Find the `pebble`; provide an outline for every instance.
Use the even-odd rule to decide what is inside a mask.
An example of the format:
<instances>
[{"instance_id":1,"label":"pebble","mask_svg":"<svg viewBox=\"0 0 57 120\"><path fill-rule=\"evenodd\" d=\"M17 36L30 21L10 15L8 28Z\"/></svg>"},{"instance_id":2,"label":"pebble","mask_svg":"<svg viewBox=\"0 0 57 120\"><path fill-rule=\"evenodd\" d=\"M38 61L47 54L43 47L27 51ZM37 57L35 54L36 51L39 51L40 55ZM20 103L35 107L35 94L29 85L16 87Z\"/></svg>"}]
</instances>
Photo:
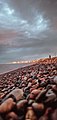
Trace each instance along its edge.
<instances>
[{"instance_id":1,"label":"pebble","mask_svg":"<svg viewBox=\"0 0 57 120\"><path fill-rule=\"evenodd\" d=\"M23 98L23 94L24 94L22 89L16 89L18 88L14 89L13 91L9 93L7 97L10 97L8 96L13 95L16 99L16 101L18 101Z\"/></svg>"},{"instance_id":2,"label":"pebble","mask_svg":"<svg viewBox=\"0 0 57 120\"><path fill-rule=\"evenodd\" d=\"M31 94L34 94L35 98L41 91L42 90L35 89L33 90L32 90Z\"/></svg>"},{"instance_id":3,"label":"pebble","mask_svg":"<svg viewBox=\"0 0 57 120\"><path fill-rule=\"evenodd\" d=\"M33 111L32 107L28 107L27 110L25 118L25 120L37 120L37 118L34 111Z\"/></svg>"},{"instance_id":4,"label":"pebble","mask_svg":"<svg viewBox=\"0 0 57 120\"><path fill-rule=\"evenodd\" d=\"M6 115L5 119L6 117L6 120L19 120L18 114L17 116L16 113L12 112L10 112Z\"/></svg>"},{"instance_id":5,"label":"pebble","mask_svg":"<svg viewBox=\"0 0 57 120\"><path fill-rule=\"evenodd\" d=\"M44 104L40 103L32 103L32 106L35 111L43 111L44 109Z\"/></svg>"},{"instance_id":6,"label":"pebble","mask_svg":"<svg viewBox=\"0 0 57 120\"><path fill-rule=\"evenodd\" d=\"M26 105L27 107L28 101L25 99L18 101L17 106L17 108L18 110L22 108L23 109L24 108L25 110Z\"/></svg>"},{"instance_id":7,"label":"pebble","mask_svg":"<svg viewBox=\"0 0 57 120\"><path fill-rule=\"evenodd\" d=\"M16 107L16 103L14 102L12 98L9 98L5 100L0 106L0 115L2 113L6 113L12 110L12 108Z\"/></svg>"},{"instance_id":8,"label":"pebble","mask_svg":"<svg viewBox=\"0 0 57 120\"><path fill-rule=\"evenodd\" d=\"M57 76L55 76L53 80L55 84L56 83L57 85Z\"/></svg>"},{"instance_id":9,"label":"pebble","mask_svg":"<svg viewBox=\"0 0 57 120\"><path fill-rule=\"evenodd\" d=\"M52 63L46 62L45 64L45 61L42 65L42 63L36 64L22 68L15 70L11 72L0 75L0 119L3 120L57 120L57 63Z\"/></svg>"},{"instance_id":10,"label":"pebble","mask_svg":"<svg viewBox=\"0 0 57 120\"><path fill-rule=\"evenodd\" d=\"M57 120L57 109L55 109L51 115L51 119L53 120Z\"/></svg>"},{"instance_id":11,"label":"pebble","mask_svg":"<svg viewBox=\"0 0 57 120\"><path fill-rule=\"evenodd\" d=\"M45 100L45 95L47 91L47 89L42 90L37 96L36 99L37 102L43 102L41 101Z\"/></svg>"},{"instance_id":12,"label":"pebble","mask_svg":"<svg viewBox=\"0 0 57 120\"><path fill-rule=\"evenodd\" d=\"M40 117L39 120L48 120L48 116L43 115L43 116Z\"/></svg>"}]
</instances>

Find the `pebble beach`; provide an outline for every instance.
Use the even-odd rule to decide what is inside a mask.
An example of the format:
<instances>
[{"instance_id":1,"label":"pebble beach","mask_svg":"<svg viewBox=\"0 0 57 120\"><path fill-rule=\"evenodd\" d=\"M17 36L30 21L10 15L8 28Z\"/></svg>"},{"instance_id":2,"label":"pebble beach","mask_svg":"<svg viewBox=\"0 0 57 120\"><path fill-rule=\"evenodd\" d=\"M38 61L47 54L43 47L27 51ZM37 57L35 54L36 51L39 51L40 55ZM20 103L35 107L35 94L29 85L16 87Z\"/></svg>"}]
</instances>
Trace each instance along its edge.
<instances>
[{"instance_id":1,"label":"pebble beach","mask_svg":"<svg viewBox=\"0 0 57 120\"><path fill-rule=\"evenodd\" d=\"M41 60L40 61L32 65L24 66L15 70L11 71L5 73L0 75L0 120L57 120L57 58L53 58L49 59Z\"/></svg>"}]
</instances>

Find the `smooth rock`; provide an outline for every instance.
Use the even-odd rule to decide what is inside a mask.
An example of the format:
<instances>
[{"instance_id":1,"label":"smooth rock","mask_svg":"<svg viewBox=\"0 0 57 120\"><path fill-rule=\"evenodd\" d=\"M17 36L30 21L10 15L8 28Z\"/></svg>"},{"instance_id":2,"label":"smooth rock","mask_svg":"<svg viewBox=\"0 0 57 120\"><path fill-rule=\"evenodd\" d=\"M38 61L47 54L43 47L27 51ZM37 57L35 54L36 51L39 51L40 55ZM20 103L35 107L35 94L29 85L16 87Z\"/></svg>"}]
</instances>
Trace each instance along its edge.
<instances>
[{"instance_id":1,"label":"smooth rock","mask_svg":"<svg viewBox=\"0 0 57 120\"><path fill-rule=\"evenodd\" d=\"M37 96L35 100L38 102L41 102L45 100L45 95L47 91L47 89L45 89L41 91Z\"/></svg>"},{"instance_id":2,"label":"smooth rock","mask_svg":"<svg viewBox=\"0 0 57 120\"><path fill-rule=\"evenodd\" d=\"M11 94L15 96L16 100L17 101L18 101L23 98L23 94L24 94L22 89L19 89L17 88L15 89L7 95L8 98Z\"/></svg>"},{"instance_id":3,"label":"smooth rock","mask_svg":"<svg viewBox=\"0 0 57 120\"><path fill-rule=\"evenodd\" d=\"M55 109L51 115L51 120L57 120L57 109Z\"/></svg>"},{"instance_id":4,"label":"smooth rock","mask_svg":"<svg viewBox=\"0 0 57 120\"><path fill-rule=\"evenodd\" d=\"M18 109L23 109L24 108L25 110L26 105L27 107L28 102L25 98L24 100L20 100L17 104L17 109L20 110Z\"/></svg>"},{"instance_id":5,"label":"smooth rock","mask_svg":"<svg viewBox=\"0 0 57 120\"><path fill-rule=\"evenodd\" d=\"M12 112L8 113L6 116L6 120L19 120L19 118L16 113Z\"/></svg>"},{"instance_id":6,"label":"smooth rock","mask_svg":"<svg viewBox=\"0 0 57 120\"><path fill-rule=\"evenodd\" d=\"M12 110L12 108L16 107L16 103L14 102L12 98L9 98L3 102L0 106L0 113L4 113L8 112Z\"/></svg>"},{"instance_id":7,"label":"smooth rock","mask_svg":"<svg viewBox=\"0 0 57 120\"><path fill-rule=\"evenodd\" d=\"M28 107L27 110L26 117L25 115L25 120L38 120L35 113L34 112L32 108L33 107Z\"/></svg>"},{"instance_id":8,"label":"smooth rock","mask_svg":"<svg viewBox=\"0 0 57 120\"><path fill-rule=\"evenodd\" d=\"M32 103L32 106L35 111L43 111L44 109L44 104L40 103Z\"/></svg>"},{"instance_id":9,"label":"smooth rock","mask_svg":"<svg viewBox=\"0 0 57 120\"><path fill-rule=\"evenodd\" d=\"M34 91L33 89L31 93L35 95L36 97L41 91L42 90L35 89Z\"/></svg>"},{"instance_id":10,"label":"smooth rock","mask_svg":"<svg viewBox=\"0 0 57 120\"><path fill-rule=\"evenodd\" d=\"M53 80L55 84L56 83L57 85L57 76L55 76Z\"/></svg>"}]
</instances>

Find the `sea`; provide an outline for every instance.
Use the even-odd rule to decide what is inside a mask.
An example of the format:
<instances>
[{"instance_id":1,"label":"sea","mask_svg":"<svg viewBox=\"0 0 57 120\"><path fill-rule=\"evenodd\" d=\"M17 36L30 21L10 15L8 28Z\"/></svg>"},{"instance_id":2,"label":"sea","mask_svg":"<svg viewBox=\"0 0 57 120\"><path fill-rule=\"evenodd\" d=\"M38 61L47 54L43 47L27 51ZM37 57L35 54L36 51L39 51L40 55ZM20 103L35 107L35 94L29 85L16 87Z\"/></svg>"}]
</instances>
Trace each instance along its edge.
<instances>
[{"instance_id":1,"label":"sea","mask_svg":"<svg viewBox=\"0 0 57 120\"><path fill-rule=\"evenodd\" d=\"M25 67L30 65L32 64L27 64L24 63L20 64L0 64L0 75L4 73L6 73L10 71L12 71L19 68Z\"/></svg>"}]
</instances>

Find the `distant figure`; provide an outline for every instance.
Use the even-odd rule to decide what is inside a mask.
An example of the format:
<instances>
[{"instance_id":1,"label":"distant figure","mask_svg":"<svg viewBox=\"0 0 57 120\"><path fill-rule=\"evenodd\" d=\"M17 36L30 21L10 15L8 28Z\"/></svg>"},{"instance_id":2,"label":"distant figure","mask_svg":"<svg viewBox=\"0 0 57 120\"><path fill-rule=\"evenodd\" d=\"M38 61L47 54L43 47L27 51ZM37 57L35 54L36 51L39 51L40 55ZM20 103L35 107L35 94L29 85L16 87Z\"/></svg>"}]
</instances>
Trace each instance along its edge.
<instances>
[{"instance_id":1,"label":"distant figure","mask_svg":"<svg viewBox=\"0 0 57 120\"><path fill-rule=\"evenodd\" d=\"M51 55L49 55L50 60L51 59Z\"/></svg>"}]
</instances>

